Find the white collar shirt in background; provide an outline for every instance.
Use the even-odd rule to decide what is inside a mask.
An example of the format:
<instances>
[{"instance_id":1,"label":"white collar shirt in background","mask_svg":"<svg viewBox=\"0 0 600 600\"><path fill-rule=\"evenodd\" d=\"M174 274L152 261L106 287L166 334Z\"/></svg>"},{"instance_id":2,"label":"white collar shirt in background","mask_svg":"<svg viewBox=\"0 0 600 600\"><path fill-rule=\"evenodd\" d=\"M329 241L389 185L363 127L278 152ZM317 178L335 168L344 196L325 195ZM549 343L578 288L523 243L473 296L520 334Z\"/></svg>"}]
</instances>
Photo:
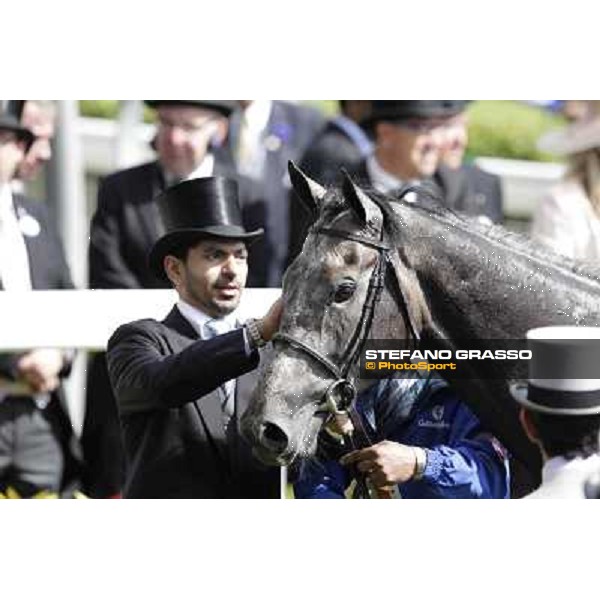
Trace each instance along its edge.
<instances>
[{"instance_id":1,"label":"white collar shirt in background","mask_svg":"<svg viewBox=\"0 0 600 600\"><path fill-rule=\"evenodd\" d=\"M177 183L197 178L210 177L214 175L214 167L215 161L213 153L207 153L202 161L192 172L182 179L174 176L164 171L164 177L167 188Z\"/></svg>"},{"instance_id":2,"label":"white collar shirt in background","mask_svg":"<svg viewBox=\"0 0 600 600\"><path fill-rule=\"evenodd\" d=\"M32 290L28 253L16 213L10 184L0 184L0 280L5 291L28 291Z\"/></svg>"},{"instance_id":3,"label":"white collar shirt in background","mask_svg":"<svg viewBox=\"0 0 600 600\"><path fill-rule=\"evenodd\" d=\"M600 472L600 455L593 455L587 458L578 457L570 460L562 456L553 457L544 464L542 472L542 484L537 490L525 497L525 499L585 499L584 489L585 483L593 474Z\"/></svg>"},{"instance_id":4,"label":"white collar shirt in background","mask_svg":"<svg viewBox=\"0 0 600 600\"><path fill-rule=\"evenodd\" d=\"M254 100L244 109L236 113L234 122L237 127L237 144L235 150L236 163L240 173L254 179L260 179L263 171L266 154L265 142L267 134L267 128L272 108L272 102L268 100Z\"/></svg>"}]
</instances>

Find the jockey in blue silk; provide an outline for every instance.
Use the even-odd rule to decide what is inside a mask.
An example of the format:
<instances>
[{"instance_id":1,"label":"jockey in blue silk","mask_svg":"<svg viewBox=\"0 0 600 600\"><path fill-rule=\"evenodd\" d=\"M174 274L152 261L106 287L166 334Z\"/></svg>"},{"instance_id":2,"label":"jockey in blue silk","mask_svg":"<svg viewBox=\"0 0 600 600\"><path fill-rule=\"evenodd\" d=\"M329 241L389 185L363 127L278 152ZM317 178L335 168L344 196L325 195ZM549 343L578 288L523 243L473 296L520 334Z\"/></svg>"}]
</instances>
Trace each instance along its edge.
<instances>
[{"instance_id":1,"label":"jockey in blue silk","mask_svg":"<svg viewBox=\"0 0 600 600\"><path fill-rule=\"evenodd\" d=\"M294 485L295 498L344 498L352 477L348 464L366 474L373 484L397 485L400 497L416 499L431 498L509 498L509 478L508 453L496 438L486 431L470 409L443 380L435 378L382 379L361 393L357 400L357 408L369 437L375 443L370 448L352 452L340 460L314 459L303 464Z\"/></svg>"}]
</instances>

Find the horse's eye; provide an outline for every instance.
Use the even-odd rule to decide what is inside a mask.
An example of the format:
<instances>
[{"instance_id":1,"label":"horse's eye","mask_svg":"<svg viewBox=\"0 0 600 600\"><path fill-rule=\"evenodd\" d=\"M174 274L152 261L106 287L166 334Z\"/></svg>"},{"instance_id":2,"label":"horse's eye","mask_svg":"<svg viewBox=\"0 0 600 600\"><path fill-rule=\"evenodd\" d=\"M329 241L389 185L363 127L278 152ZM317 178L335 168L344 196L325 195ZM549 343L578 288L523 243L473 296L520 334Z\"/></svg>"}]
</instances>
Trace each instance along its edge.
<instances>
[{"instance_id":1,"label":"horse's eye","mask_svg":"<svg viewBox=\"0 0 600 600\"><path fill-rule=\"evenodd\" d=\"M356 288L356 283L353 281L343 281L337 288L334 293L333 298L334 302L338 303L342 303L350 299L354 293Z\"/></svg>"}]
</instances>

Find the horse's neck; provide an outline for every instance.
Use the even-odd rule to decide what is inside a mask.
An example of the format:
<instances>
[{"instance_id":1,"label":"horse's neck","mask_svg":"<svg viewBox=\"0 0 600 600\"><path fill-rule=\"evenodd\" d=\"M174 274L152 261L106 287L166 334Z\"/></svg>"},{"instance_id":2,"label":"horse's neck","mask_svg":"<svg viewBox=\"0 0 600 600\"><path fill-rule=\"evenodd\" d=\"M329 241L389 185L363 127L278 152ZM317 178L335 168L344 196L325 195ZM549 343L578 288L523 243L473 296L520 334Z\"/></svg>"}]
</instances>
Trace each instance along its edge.
<instances>
[{"instance_id":1,"label":"horse's neck","mask_svg":"<svg viewBox=\"0 0 600 600\"><path fill-rule=\"evenodd\" d=\"M421 235L405 248L412 266L416 272L428 302L438 335L468 337L482 339L522 337L527 329L541 325L558 324L600 325L600 286L598 282L573 273L563 261L554 262L523 244L513 244L508 240L486 237L480 233L472 233L435 222L430 224L427 235Z\"/></svg>"}]
</instances>

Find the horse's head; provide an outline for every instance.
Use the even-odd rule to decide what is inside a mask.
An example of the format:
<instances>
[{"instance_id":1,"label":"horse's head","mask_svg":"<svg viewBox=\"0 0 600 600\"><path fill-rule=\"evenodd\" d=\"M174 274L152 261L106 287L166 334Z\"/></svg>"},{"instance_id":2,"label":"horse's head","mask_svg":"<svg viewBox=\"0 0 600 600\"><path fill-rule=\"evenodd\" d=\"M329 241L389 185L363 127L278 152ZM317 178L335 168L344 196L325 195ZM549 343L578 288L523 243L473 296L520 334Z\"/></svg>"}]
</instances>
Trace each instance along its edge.
<instances>
[{"instance_id":1,"label":"horse's head","mask_svg":"<svg viewBox=\"0 0 600 600\"><path fill-rule=\"evenodd\" d=\"M284 311L279 333L274 340L274 352L263 368L252 402L242 421L243 433L252 443L258 456L267 463L287 464L297 457L310 456L316 449L318 431L331 412L341 409L353 400L359 368L359 352L366 339L399 339L417 335L427 318L427 311L416 277L403 263L391 240L391 209L371 197L346 177L341 189L326 190L290 164L290 175L297 197L313 215L314 223L306 239L301 253L287 271L283 286Z\"/></svg>"}]
</instances>

